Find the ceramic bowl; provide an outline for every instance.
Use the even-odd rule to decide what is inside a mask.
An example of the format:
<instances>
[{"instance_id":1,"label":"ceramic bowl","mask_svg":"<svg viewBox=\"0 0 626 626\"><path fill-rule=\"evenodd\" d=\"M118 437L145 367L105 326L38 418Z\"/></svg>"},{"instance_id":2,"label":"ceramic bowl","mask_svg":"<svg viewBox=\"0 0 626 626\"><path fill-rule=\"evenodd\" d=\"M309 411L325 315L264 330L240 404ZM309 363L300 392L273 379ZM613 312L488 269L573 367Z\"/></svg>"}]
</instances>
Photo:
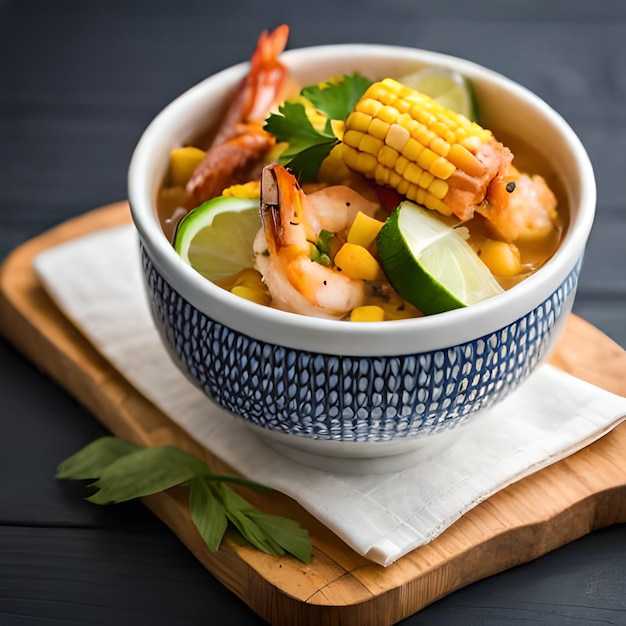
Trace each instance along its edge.
<instances>
[{"instance_id":1,"label":"ceramic bowl","mask_svg":"<svg viewBox=\"0 0 626 626\"><path fill-rule=\"evenodd\" d=\"M511 135L514 149L520 137L551 170L543 173L559 188L560 200L568 206L569 222L563 241L554 257L534 275L499 296L466 308L417 319L378 323L352 323L304 317L251 303L213 285L181 261L160 229L155 206L156 194L167 169L169 151L198 134L220 114L248 67L245 62L210 77L171 102L149 125L135 149L129 171L129 198L139 238L147 293L154 321L176 365L211 399L246 422L271 445L296 459L300 454L355 458L385 457L410 453L428 438L450 431L515 390L547 356L560 334L573 303L583 255L595 212L595 187L593 171L584 147L568 124L540 98L509 79L466 60L412 48L371 45L333 45L284 52L282 59L300 84L313 84L335 74L359 71L371 78L400 76L423 65L439 65L454 68L472 80L485 127Z\"/></svg>"}]
</instances>

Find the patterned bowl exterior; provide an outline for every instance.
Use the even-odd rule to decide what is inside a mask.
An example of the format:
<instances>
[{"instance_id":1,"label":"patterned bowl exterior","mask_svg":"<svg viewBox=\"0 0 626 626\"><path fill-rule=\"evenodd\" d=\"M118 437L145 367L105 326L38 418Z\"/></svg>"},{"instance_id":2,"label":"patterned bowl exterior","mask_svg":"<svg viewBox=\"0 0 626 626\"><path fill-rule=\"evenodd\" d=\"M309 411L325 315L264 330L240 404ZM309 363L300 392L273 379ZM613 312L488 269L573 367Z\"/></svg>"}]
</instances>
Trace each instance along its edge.
<instances>
[{"instance_id":1,"label":"patterned bowl exterior","mask_svg":"<svg viewBox=\"0 0 626 626\"><path fill-rule=\"evenodd\" d=\"M320 440L378 442L407 437L416 438L441 432L463 423L470 415L499 401L523 382L550 349L556 323L567 316L572 306L580 269L580 262L550 297L517 321L488 335L444 349L398 356L359 357L323 354L274 345L250 337L213 320L189 303L165 281L141 245L142 261L153 318L177 365L204 393L226 409L263 428Z\"/></svg>"}]
</instances>

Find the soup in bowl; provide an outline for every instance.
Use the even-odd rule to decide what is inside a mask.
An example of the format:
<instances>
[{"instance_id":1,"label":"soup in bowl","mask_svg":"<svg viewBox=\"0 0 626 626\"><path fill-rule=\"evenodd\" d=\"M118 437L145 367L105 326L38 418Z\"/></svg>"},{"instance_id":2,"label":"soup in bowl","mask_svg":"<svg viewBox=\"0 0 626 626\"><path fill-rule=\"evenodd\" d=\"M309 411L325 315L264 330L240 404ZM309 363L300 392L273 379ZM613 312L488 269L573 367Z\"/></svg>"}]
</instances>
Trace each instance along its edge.
<instances>
[{"instance_id":1,"label":"soup in bowl","mask_svg":"<svg viewBox=\"0 0 626 626\"><path fill-rule=\"evenodd\" d=\"M269 444L289 456L368 458L402 455L465 423L515 390L550 353L572 307L583 256L595 212L595 184L591 163L578 137L562 117L536 95L503 76L469 61L433 52L406 47L350 44L312 47L284 52L279 57L293 86L319 85L336 76L364 76L368 85L390 78L395 82L424 68L438 67L467 79L480 112L480 127L486 129L514 155L513 163L520 171L539 176L555 198L557 211L551 235L541 244L513 243L526 255L540 259L533 271L497 276L487 296L467 305L454 294L441 309L425 312L412 300L411 287L390 279L381 255L383 232L391 215L398 215L396 200L408 212L437 213L446 229L468 228L459 240L476 251L490 236L485 215L477 216L483 225L472 231L469 218L423 207L424 196L410 199L394 187L388 195L389 183L359 171L353 173L361 186L357 191L378 205L370 216L384 224L367 250L377 263L374 276L361 279L371 293L392 293L377 303L357 297L355 307L320 314L317 300L311 310L299 311L288 296L282 304L272 277L260 271L285 248L293 250L299 231L288 242L276 238L277 211L286 201L297 219L278 221L280 234L301 227L311 196L330 187L304 180L292 165L280 166L281 153L270 148L255 176L261 198L245 191L246 201L258 204L259 230L250 256L269 297L260 303L209 279L182 258L175 246L176 228L167 229L175 211L163 208L162 191L168 184L171 152L185 146L201 146L202 138L214 135L249 71L248 62L226 69L191 88L166 107L147 128L135 149L129 171L129 200L139 237L147 296L156 327L177 367L213 401L244 421ZM348 285L348 278L331 258L330 266L308 259L317 273ZM349 122L332 128L346 145ZM385 302L393 301L401 315L387 317ZM412 222L399 219L393 227L401 232ZM302 287L297 289L309 305L314 297ZM501 193L510 193L510 181L503 177ZM394 198L386 213L383 198ZM406 247L414 253L412 234ZM377 194L365 192L368 182Z\"/></svg>"}]
</instances>

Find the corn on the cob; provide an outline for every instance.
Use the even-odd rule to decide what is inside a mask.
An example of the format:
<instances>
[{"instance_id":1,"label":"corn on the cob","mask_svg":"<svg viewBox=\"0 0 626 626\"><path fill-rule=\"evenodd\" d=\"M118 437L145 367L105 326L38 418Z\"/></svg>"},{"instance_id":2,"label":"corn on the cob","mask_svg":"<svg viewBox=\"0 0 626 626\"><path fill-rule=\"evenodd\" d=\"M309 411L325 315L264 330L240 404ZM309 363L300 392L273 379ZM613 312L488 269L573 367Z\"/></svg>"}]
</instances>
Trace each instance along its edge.
<instances>
[{"instance_id":1,"label":"corn on the cob","mask_svg":"<svg viewBox=\"0 0 626 626\"><path fill-rule=\"evenodd\" d=\"M491 132L463 116L443 107L429 97L392 79L385 79L370 86L347 119L343 141L342 152L345 163L351 169L375 180L378 184L392 187L407 198L444 215L454 214L462 220L473 216L473 207L484 200L489 183L500 173L504 173L512 159L510 151L494 139Z\"/></svg>"}]
</instances>

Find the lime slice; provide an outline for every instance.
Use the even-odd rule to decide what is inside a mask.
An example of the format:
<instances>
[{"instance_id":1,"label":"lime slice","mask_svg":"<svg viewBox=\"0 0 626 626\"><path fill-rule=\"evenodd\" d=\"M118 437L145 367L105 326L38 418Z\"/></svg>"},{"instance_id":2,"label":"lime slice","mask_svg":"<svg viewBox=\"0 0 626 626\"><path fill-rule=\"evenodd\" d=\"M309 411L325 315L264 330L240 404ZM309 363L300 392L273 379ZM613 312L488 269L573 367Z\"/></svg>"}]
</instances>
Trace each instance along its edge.
<instances>
[{"instance_id":1,"label":"lime slice","mask_svg":"<svg viewBox=\"0 0 626 626\"><path fill-rule=\"evenodd\" d=\"M464 237L465 229L455 229L443 223L429 211L409 201L404 201L392 213L377 236L376 243L383 270L398 293L425 314L433 314L467 306L479 302L502 292L502 288L487 267L476 254Z\"/></svg>"},{"instance_id":2,"label":"lime slice","mask_svg":"<svg viewBox=\"0 0 626 626\"><path fill-rule=\"evenodd\" d=\"M254 266L253 242L261 226L259 207L259 200L220 196L202 204L185 215L178 225L174 236L173 245L183 261L190 265L201 274L212 281L227 277L245 268Z\"/></svg>"},{"instance_id":3,"label":"lime slice","mask_svg":"<svg viewBox=\"0 0 626 626\"><path fill-rule=\"evenodd\" d=\"M429 66L404 76L399 79L403 84L429 96L444 107L461 114L473 121L477 121L477 110L474 92L470 81L458 72L439 66Z\"/></svg>"}]
</instances>

